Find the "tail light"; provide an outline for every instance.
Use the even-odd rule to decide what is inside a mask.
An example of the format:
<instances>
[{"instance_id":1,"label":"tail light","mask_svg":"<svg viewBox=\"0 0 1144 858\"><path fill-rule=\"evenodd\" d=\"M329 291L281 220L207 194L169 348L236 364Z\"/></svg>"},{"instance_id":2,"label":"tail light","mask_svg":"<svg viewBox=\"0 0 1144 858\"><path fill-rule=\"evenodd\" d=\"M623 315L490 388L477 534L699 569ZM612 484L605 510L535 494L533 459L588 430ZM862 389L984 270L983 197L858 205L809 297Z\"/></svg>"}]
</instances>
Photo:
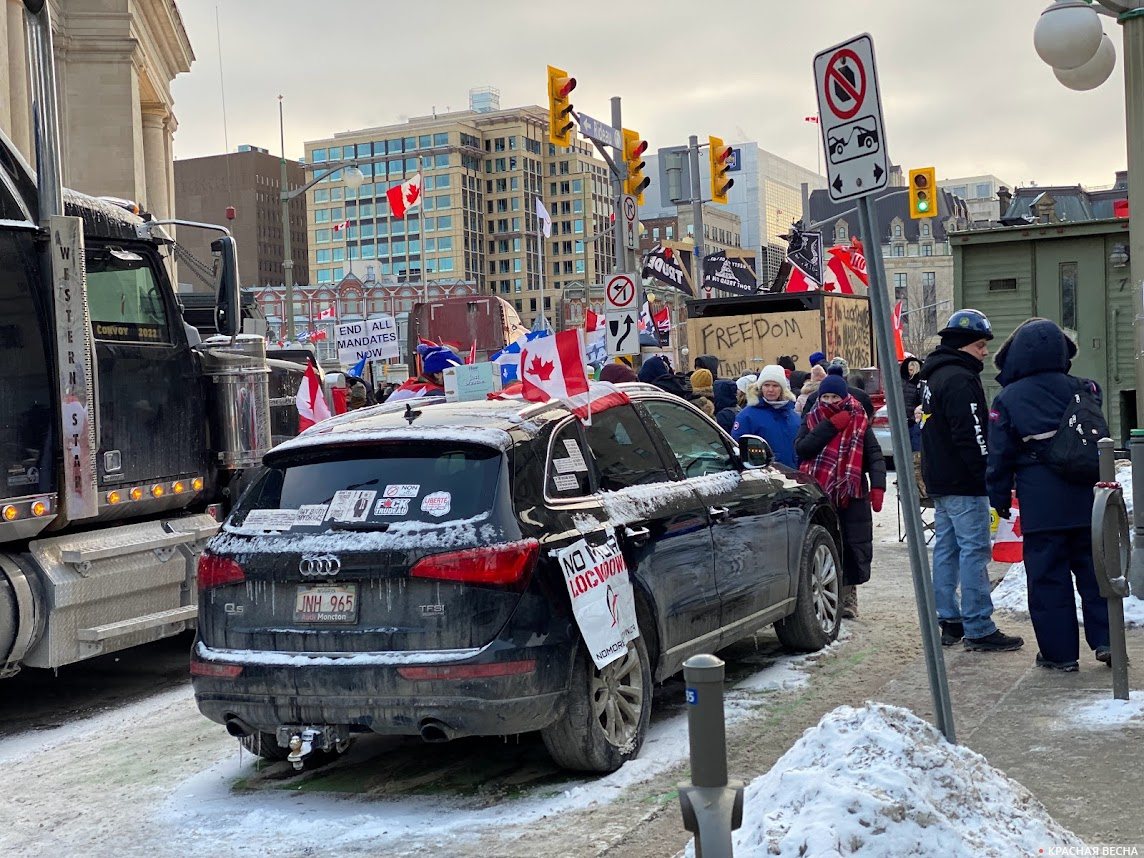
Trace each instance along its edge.
<instances>
[{"instance_id":1,"label":"tail light","mask_svg":"<svg viewBox=\"0 0 1144 858\"><path fill-rule=\"evenodd\" d=\"M539 552L538 540L531 539L518 542L501 544L478 549L465 550L428 556L417 562L410 571L410 576L468 583L502 586L523 590L535 565Z\"/></svg>"},{"instance_id":2,"label":"tail light","mask_svg":"<svg viewBox=\"0 0 1144 858\"><path fill-rule=\"evenodd\" d=\"M876 416L873 418L872 425L875 428L889 428L890 424L888 416Z\"/></svg>"},{"instance_id":3,"label":"tail light","mask_svg":"<svg viewBox=\"0 0 1144 858\"><path fill-rule=\"evenodd\" d=\"M204 550L199 557L197 572L198 591L204 591L218 586L243 582L245 578L245 572L242 566L230 558L221 557Z\"/></svg>"},{"instance_id":4,"label":"tail light","mask_svg":"<svg viewBox=\"0 0 1144 858\"><path fill-rule=\"evenodd\" d=\"M428 680L482 679L531 673L536 670L536 659L468 665L453 665L422 667L401 667L396 671L402 678L415 681Z\"/></svg>"},{"instance_id":5,"label":"tail light","mask_svg":"<svg viewBox=\"0 0 1144 858\"><path fill-rule=\"evenodd\" d=\"M237 678L243 673L243 666L239 664L226 664L209 662L196 659L192 656L190 667L191 676L202 676L218 678Z\"/></svg>"}]
</instances>

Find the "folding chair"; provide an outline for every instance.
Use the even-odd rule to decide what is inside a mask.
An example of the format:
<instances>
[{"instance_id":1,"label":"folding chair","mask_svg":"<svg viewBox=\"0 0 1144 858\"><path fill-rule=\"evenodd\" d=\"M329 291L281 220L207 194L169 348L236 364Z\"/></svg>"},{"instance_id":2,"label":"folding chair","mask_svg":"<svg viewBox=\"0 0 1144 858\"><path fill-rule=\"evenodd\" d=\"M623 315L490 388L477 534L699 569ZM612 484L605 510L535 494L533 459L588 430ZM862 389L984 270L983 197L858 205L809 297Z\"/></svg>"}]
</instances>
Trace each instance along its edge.
<instances>
[{"instance_id":1,"label":"folding chair","mask_svg":"<svg viewBox=\"0 0 1144 858\"><path fill-rule=\"evenodd\" d=\"M936 535L936 529L934 509L934 501L925 490L920 474L920 461L916 460L912 463L912 475L919 494L919 510L921 514L924 541L927 546ZM899 488L898 495L897 515L899 542L905 542L907 535L904 528L904 520L902 506L902 496L900 490L900 476L895 480L895 486ZM927 510L930 512L927 518Z\"/></svg>"}]
</instances>

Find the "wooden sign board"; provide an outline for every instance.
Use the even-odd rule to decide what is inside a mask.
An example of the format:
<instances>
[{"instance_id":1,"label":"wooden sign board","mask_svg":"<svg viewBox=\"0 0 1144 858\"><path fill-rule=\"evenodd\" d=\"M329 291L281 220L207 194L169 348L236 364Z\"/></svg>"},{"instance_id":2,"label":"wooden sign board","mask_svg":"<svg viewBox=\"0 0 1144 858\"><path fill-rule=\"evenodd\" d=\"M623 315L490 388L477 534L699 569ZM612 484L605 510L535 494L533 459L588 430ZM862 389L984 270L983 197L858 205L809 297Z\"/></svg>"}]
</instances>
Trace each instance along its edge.
<instances>
[{"instance_id":1,"label":"wooden sign board","mask_svg":"<svg viewBox=\"0 0 1144 858\"><path fill-rule=\"evenodd\" d=\"M773 364L783 355L790 355L798 366L804 365L811 353L821 348L822 332L822 315L814 310L773 313L758 313L716 317L690 318L687 323L689 352L692 358L705 354L715 355L721 359L720 376L733 378L750 373L758 373L766 364ZM867 355L870 351L867 331Z\"/></svg>"}]
</instances>

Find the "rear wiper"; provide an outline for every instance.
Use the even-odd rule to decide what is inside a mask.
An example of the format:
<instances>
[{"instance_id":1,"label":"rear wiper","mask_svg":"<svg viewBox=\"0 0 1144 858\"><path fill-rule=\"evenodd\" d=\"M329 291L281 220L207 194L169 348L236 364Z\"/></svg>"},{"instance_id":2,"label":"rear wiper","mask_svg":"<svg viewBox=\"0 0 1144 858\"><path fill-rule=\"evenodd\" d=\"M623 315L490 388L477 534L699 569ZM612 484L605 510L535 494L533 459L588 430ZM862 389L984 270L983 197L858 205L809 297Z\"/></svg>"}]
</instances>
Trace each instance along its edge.
<instances>
[{"instance_id":1,"label":"rear wiper","mask_svg":"<svg viewBox=\"0 0 1144 858\"><path fill-rule=\"evenodd\" d=\"M332 521L329 525L329 530L348 531L359 531L384 532L389 529L391 523L385 522L351 521Z\"/></svg>"}]
</instances>

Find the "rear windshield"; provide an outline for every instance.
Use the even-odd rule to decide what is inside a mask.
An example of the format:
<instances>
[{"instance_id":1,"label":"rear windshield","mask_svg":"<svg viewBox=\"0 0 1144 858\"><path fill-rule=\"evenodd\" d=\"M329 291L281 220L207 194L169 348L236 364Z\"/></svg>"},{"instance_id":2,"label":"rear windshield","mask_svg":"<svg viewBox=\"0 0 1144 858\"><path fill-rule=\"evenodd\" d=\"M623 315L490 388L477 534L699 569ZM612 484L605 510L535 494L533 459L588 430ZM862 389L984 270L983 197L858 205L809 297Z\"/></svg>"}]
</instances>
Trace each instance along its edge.
<instances>
[{"instance_id":1,"label":"rear windshield","mask_svg":"<svg viewBox=\"0 0 1144 858\"><path fill-rule=\"evenodd\" d=\"M295 533L346 530L384 530L389 525L411 522L437 524L465 521L487 513L493 508L501 472L501 452L489 447L424 445L412 444L370 448L365 453L361 448L304 452L305 459L281 462L264 470L235 509L229 523L242 529Z\"/></svg>"}]
</instances>

